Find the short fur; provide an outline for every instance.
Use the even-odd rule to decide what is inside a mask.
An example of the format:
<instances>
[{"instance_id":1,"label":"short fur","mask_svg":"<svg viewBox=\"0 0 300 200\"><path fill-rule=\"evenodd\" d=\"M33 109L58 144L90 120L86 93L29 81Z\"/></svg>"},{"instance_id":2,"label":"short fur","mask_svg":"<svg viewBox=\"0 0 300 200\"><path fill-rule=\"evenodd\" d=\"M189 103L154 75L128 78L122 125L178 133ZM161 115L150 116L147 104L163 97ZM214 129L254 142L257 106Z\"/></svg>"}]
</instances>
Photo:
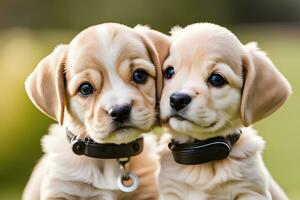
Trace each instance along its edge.
<instances>
[{"instance_id":1,"label":"short fur","mask_svg":"<svg viewBox=\"0 0 300 200\"><path fill-rule=\"evenodd\" d=\"M134 193L124 194L119 191L116 184L120 171L116 160L102 159L96 159L75 155L71 150L71 145L67 142L65 132L66 127L74 133L82 137L88 136L100 143L125 143L135 139L145 132L149 131L157 121L157 103L161 90L161 61L168 51L168 37L151 29L138 27L133 29L119 24L109 23L90 27L80 33L67 45L60 45L48 56L41 61L26 81L26 90L34 105L45 114L58 121L61 125L52 125L48 135L43 138L42 145L45 154L35 169L24 191L23 199L33 200L40 199L44 200L49 199L133 199L157 199L157 184L155 180L155 174L158 167L158 159L154 152L155 140L145 135L145 148L142 154L132 158L129 165L133 173L140 177L140 186ZM120 104L131 104L130 118L121 126L115 124L108 114L109 109ZM148 78L144 84L137 84L132 81L132 75L135 69L142 69L147 72ZM79 94L78 89L81 84L87 81L93 85L95 91L89 96L83 96Z\"/></svg>"},{"instance_id":2,"label":"short fur","mask_svg":"<svg viewBox=\"0 0 300 200\"><path fill-rule=\"evenodd\" d=\"M160 195L163 200L179 199L190 200L199 199L216 200L231 200L288 199L284 193L272 178L264 165L261 154L264 148L264 140L251 128L244 128L268 116L280 107L291 93L290 85L265 54L257 48L256 43L250 43L246 45L241 44L237 37L228 30L220 26L208 23L201 23L188 26L182 29L177 27L172 30L170 53L163 65L163 71L173 65L176 74L170 79L165 79L164 86L160 103L161 109L161 118L166 131L160 148L161 162L161 170L159 176L159 183ZM243 131L241 137L234 145L229 157L223 160L204 164L187 166L175 163L167 144L172 137L180 143L192 142L195 138L200 140L219 136L225 136L239 130ZM192 101L180 111L175 111L170 105L170 95L175 92L185 93L191 96ZM221 87L215 87L209 83L208 79L212 73L218 73L225 77L228 83Z\"/></svg>"}]
</instances>

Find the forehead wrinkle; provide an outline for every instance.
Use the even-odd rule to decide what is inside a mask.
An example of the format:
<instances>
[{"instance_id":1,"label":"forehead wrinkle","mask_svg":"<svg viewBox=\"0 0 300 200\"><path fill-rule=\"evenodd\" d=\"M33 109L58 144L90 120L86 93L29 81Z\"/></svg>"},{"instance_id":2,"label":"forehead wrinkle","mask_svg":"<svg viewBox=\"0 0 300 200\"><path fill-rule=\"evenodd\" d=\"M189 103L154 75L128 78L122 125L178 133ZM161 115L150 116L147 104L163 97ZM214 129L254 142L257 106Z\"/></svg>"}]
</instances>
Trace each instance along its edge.
<instances>
[{"instance_id":1,"label":"forehead wrinkle","mask_svg":"<svg viewBox=\"0 0 300 200\"><path fill-rule=\"evenodd\" d=\"M82 83L86 81L91 82L94 87L98 89L101 87L101 82L102 78L101 73L96 70L90 69L86 69L76 74L70 79L68 84L67 85L67 91L71 94L73 95L78 86Z\"/></svg>"},{"instance_id":2,"label":"forehead wrinkle","mask_svg":"<svg viewBox=\"0 0 300 200\"><path fill-rule=\"evenodd\" d=\"M136 38L129 40L121 46L120 50L119 59L118 57L119 63L121 59L122 60L130 58L131 59L143 58L149 60L150 60L150 57L147 52L146 48L142 42Z\"/></svg>"},{"instance_id":3,"label":"forehead wrinkle","mask_svg":"<svg viewBox=\"0 0 300 200\"><path fill-rule=\"evenodd\" d=\"M100 71L106 70L102 62L98 59L94 57L90 56L84 56L79 59L77 60L79 61L72 63L77 67L74 67L74 72L77 73L89 68L94 69Z\"/></svg>"},{"instance_id":4,"label":"forehead wrinkle","mask_svg":"<svg viewBox=\"0 0 300 200\"><path fill-rule=\"evenodd\" d=\"M239 52L237 52L230 48L224 48L220 47L211 53L210 57L218 62L222 62L227 64L233 68L233 69L236 73L240 73L240 69L242 64L241 53Z\"/></svg>"},{"instance_id":5,"label":"forehead wrinkle","mask_svg":"<svg viewBox=\"0 0 300 200\"><path fill-rule=\"evenodd\" d=\"M123 77L125 80L127 75L128 77L128 74L132 72L132 64L130 60L128 59L125 60L119 64L117 71L120 77Z\"/></svg>"},{"instance_id":6,"label":"forehead wrinkle","mask_svg":"<svg viewBox=\"0 0 300 200\"><path fill-rule=\"evenodd\" d=\"M237 74L241 74L242 65L242 61L240 53L230 49L231 48L225 49L224 47L211 44L213 45L206 46L206 45L202 46L198 46L198 48L196 48L194 52L190 52L184 51L181 48L181 52L175 52L180 54L180 56L175 56L181 58L181 62L180 64L181 66L184 61L184 64L201 65L202 62L205 62L209 60L216 63L225 63L232 67L232 68Z\"/></svg>"},{"instance_id":7,"label":"forehead wrinkle","mask_svg":"<svg viewBox=\"0 0 300 200\"><path fill-rule=\"evenodd\" d=\"M235 73L240 74L241 74L242 67L241 66L242 64L241 53L237 51L233 48L223 48L226 47L224 43L223 46L222 46L218 44L214 44L214 43L208 46L203 46L202 49L206 49L207 50L202 52L203 54L201 59L206 60L212 60L217 63L225 63L229 65Z\"/></svg>"},{"instance_id":8,"label":"forehead wrinkle","mask_svg":"<svg viewBox=\"0 0 300 200\"><path fill-rule=\"evenodd\" d=\"M150 62L143 59L137 58L139 59L132 59L131 62L131 67L136 69L140 67L138 66L142 66L143 69L147 69L146 70L149 74L150 75L154 77L156 77L156 73L155 66Z\"/></svg>"},{"instance_id":9,"label":"forehead wrinkle","mask_svg":"<svg viewBox=\"0 0 300 200\"><path fill-rule=\"evenodd\" d=\"M138 60L138 59L151 61L150 60L150 59L143 44L133 36L129 41L128 38L124 44L124 41L122 46L120 46L119 55L116 62L115 67L116 71L120 77L128 76L129 73L133 70L134 64L134 60ZM123 64L126 60L127 64ZM121 39L125 39L123 38L118 38Z\"/></svg>"},{"instance_id":10,"label":"forehead wrinkle","mask_svg":"<svg viewBox=\"0 0 300 200\"><path fill-rule=\"evenodd\" d=\"M68 63L67 63L72 69L73 73L79 72L87 68L92 68L100 70L103 70L104 63L102 62L101 55L101 49L97 43L96 43L90 38L91 39L85 42L86 43L73 42L70 49L68 56Z\"/></svg>"},{"instance_id":11,"label":"forehead wrinkle","mask_svg":"<svg viewBox=\"0 0 300 200\"><path fill-rule=\"evenodd\" d=\"M232 68L228 65L224 63L219 63L214 66L214 70L218 72L218 71L225 75L225 76L229 82L233 84L233 86L237 87L238 88L242 87L243 81L242 77L238 74L236 74Z\"/></svg>"}]
</instances>

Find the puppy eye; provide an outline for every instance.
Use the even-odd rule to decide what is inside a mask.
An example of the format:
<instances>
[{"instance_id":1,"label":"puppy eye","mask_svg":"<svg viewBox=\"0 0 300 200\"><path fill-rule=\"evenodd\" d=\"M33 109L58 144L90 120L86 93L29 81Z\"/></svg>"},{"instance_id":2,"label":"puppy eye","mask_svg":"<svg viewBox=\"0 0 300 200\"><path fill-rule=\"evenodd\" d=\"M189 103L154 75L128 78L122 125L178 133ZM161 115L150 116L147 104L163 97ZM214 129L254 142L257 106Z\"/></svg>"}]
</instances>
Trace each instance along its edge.
<instances>
[{"instance_id":1,"label":"puppy eye","mask_svg":"<svg viewBox=\"0 0 300 200\"><path fill-rule=\"evenodd\" d=\"M83 96L88 96L92 94L93 94L94 90L93 86L89 83L87 82L83 83L79 86L78 92Z\"/></svg>"},{"instance_id":2,"label":"puppy eye","mask_svg":"<svg viewBox=\"0 0 300 200\"><path fill-rule=\"evenodd\" d=\"M165 78L170 79L172 78L175 73L174 67L172 66L168 66L166 70L165 77Z\"/></svg>"},{"instance_id":3,"label":"puppy eye","mask_svg":"<svg viewBox=\"0 0 300 200\"><path fill-rule=\"evenodd\" d=\"M221 87L228 83L226 80L221 74L213 73L208 79L208 81L212 86L217 87Z\"/></svg>"},{"instance_id":4,"label":"puppy eye","mask_svg":"<svg viewBox=\"0 0 300 200\"><path fill-rule=\"evenodd\" d=\"M148 75L149 74L145 71L141 69L138 69L134 71L132 78L133 81L138 84L143 84L147 81Z\"/></svg>"}]
</instances>

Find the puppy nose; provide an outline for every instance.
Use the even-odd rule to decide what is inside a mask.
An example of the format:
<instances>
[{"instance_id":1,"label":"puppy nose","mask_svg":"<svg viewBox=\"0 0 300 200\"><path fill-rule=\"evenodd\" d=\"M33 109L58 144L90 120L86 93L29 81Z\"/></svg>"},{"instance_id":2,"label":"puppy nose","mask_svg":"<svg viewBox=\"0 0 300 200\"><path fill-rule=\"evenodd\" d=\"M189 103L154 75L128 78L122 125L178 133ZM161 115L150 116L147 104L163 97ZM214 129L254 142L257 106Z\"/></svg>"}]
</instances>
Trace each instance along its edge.
<instances>
[{"instance_id":1,"label":"puppy nose","mask_svg":"<svg viewBox=\"0 0 300 200\"><path fill-rule=\"evenodd\" d=\"M185 107L190 103L192 99L188 94L182 93L173 93L170 97L170 106L173 108L177 111L178 111Z\"/></svg>"},{"instance_id":2,"label":"puppy nose","mask_svg":"<svg viewBox=\"0 0 300 200\"><path fill-rule=\"evenodd\" d=\"M131 110L131 105L127 104L123 105L118 105L111 108L108 112L109 116L110 114L111 119L112 119L117 122L123 123L125 120L129 118Z\"/></svg>"}]
</instances>

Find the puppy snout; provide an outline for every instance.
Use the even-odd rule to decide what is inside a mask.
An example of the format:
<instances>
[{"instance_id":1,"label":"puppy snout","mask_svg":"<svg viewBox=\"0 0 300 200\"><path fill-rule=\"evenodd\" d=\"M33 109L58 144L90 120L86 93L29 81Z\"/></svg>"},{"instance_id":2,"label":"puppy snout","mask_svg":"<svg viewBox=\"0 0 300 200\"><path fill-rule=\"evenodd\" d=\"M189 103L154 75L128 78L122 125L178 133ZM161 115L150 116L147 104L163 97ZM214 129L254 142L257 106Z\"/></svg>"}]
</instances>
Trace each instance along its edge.
<instances>
[{"instance_id":1,"label":"puppy snout","mask_svg":"<svg viewBox=\"0 0 300 200\"><path fill-rule=\"evenodd\" d=\"M177 111L181 110L182 109L188 105L191 101L192 99L190 95L183 93L173 93L170 97L170 106Z\"/></svg>"},{"instance_id":2,"label":"puppy snout","mask_svg":"<svg viewBox=\"0 0 300 200\"><path fill-rule=\"evenodd\" d=\"M121 105L113 106L108 112L108 113L112 120L114 120L116 122L122 123L129 118L131 111L131 105L129 104L124 104L126 105Z\"/></svg>"}]
</instances>

